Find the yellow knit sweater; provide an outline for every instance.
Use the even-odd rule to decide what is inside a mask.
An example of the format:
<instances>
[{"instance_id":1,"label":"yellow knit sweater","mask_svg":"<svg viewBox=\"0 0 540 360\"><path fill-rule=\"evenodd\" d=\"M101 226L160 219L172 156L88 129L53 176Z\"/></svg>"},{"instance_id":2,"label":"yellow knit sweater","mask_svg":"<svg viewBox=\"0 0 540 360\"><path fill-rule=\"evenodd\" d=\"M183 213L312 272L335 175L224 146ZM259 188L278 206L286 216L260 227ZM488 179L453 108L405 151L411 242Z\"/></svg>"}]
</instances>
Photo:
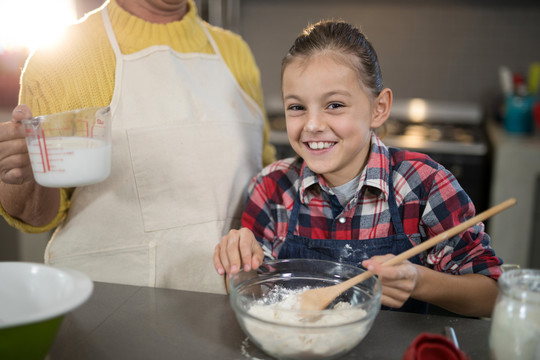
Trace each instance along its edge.
<instances>
[{"instance_id":1,"label":"yellow knit sweater","mask_svg":"<svg viewBox=\"0 0 540 360\"><path fill-rule=\"evenodd\" d=\"M97 9L67 31L65 37L55 45L37 51L29 57L22 75L20 97L19 102L28 105L35 116L60 112L79 108L108 105L112 98L114 87L116 59L103 25L101 9ZM115 0L111 0L105 4L122 53L127 54L134 53L153 45L168 45L177 52L185 52L212 53L212 48L204 32L197 23L197 10L193 1L189 0L189 10L182 20L164 24L149 23L131 15L120 7ZM245 92L252 97L264 112L262 92L260 82L260 74L248 45L236 34L204 23L217 44L227 65ZM70 197L73 189L62 189L60 210L54 220L44 227L33 227L11 217L0 207L0 212L9 224L23 231L35 233L51 230L63 220L70 205ZM263 164L267 165L274 160L274 148L268 143L269 133L269 123L265 120L264 135Z\"/></svg>"}]
</instances>

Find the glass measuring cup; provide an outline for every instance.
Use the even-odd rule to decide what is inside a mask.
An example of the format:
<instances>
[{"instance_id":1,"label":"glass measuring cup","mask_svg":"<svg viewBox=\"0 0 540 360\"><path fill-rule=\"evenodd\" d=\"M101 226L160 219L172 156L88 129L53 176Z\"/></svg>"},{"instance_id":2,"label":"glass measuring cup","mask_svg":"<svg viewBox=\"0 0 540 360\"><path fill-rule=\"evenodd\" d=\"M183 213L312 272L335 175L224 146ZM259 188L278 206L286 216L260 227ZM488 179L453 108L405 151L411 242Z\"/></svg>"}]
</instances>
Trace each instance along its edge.
<instances>
[{"instance_id":1,"label":"glass measuring cup","mask_svg":"<svg viewBox=\"0 0 540 360\"><path fill-rule=\"evenodd\" d=\"M35 117L31 119L22 121L25 128L27 146L35 181L44 187L74 187L97 183L106 179L110 175L111 161L111 113L109 107L94 107Z\"/></svg>"}]
</instances>

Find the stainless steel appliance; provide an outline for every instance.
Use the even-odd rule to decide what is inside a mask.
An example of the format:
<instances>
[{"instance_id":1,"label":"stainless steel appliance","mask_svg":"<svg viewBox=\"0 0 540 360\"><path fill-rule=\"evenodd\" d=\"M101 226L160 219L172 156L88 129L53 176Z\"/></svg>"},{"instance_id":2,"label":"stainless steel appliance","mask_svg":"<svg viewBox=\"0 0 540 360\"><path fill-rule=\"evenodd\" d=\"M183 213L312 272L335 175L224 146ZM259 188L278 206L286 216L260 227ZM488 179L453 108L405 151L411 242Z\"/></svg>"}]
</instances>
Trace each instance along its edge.
<instances>
[{"instance_id":1,"label":"stainless steel appliance","mask_svg":"<svg viewBox=\"0 0 540 360\"><path fill-rule=\"evenodd\" d=\"M475 103L435 101L420 99L396 99L393 104L390 117L383 128L378 129L377 133L386 145L424 153L451 171L474 202L478 213L489 207L489 200L491 177L491 149L486 127L484 114L481 106Z\"/></svg>"}]
</instances>

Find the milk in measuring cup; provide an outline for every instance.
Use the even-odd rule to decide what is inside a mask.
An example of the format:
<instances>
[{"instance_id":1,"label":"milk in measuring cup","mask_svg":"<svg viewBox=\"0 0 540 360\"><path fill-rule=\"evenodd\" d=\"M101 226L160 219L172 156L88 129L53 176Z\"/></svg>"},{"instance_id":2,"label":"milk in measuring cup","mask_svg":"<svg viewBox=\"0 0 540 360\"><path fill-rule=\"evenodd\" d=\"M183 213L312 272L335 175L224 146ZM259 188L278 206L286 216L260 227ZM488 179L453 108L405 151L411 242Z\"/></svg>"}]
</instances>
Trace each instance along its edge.
<instances>
[{"instance_id":1,"label":"milk in measuring cup","mask_svg":"<svg viewBox=\"0 0 540 360\"><path fill-rule=\"evenodd\" d=\"M110 173L111 161L111 145L99 139L84 137L52 137L45 140L45 147L43 139L39 140L32 140L28 145L30 158L35 180L42 186L51 187L70 187L88 185L102 181L107 178Z\"/></svg>"}]
</instances>

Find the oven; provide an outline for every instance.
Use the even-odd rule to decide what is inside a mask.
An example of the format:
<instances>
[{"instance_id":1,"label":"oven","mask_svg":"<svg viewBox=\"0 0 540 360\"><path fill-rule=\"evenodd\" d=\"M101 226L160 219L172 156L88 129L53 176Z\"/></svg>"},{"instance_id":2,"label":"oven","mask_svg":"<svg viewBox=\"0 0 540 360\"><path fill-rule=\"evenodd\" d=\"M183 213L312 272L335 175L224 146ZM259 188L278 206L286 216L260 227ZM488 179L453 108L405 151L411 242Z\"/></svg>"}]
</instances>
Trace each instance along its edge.
<instances>
[{"instance_id":1,"label":"oven","mask_svg":"<svg viewBox=\"0 0 540 360\"><path fill-rule=\"evenodd\" d=\"M452 172L474 203L478 213L485 210L489 207L489 200L491 177L491 148L487 132L485 116L480 105L475 103L459 102L436 101L421 99L396 99L393 104L391 114L384 126L376 131L386 145L419 152L425 153Z\"/></svg>"}]
</instances>

